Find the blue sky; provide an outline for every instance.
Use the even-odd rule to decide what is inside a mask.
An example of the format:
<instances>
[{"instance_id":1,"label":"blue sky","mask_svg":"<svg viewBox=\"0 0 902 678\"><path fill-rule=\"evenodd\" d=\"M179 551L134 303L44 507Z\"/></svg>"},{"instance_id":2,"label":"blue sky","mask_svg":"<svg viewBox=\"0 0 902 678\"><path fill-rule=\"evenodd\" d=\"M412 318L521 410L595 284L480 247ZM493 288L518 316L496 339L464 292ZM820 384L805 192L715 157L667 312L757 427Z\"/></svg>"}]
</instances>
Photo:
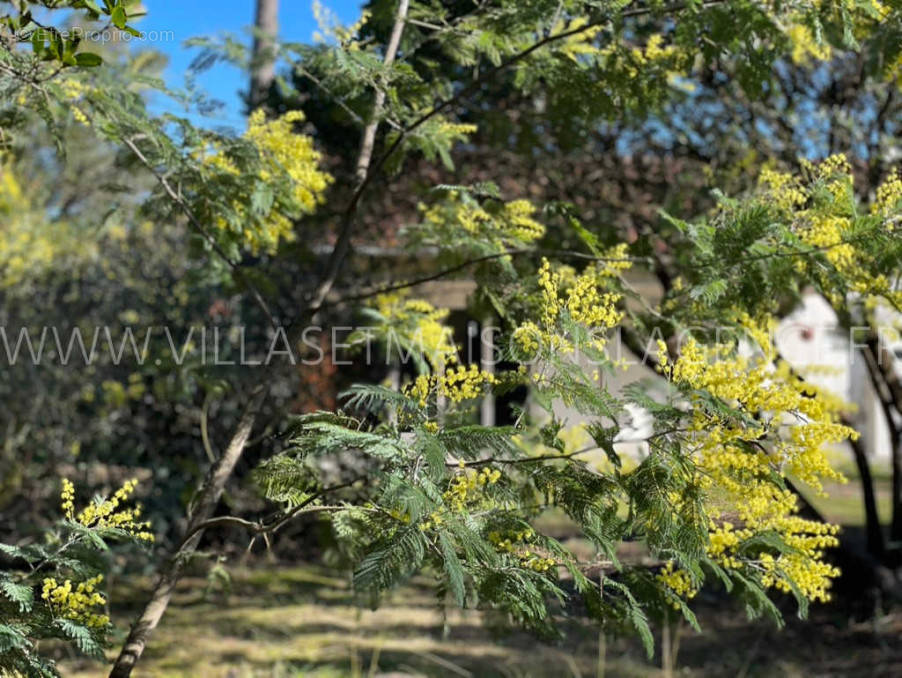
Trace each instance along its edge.
<instances>
[{"instance_id":1,"label":"blue sky","mask_svg":"<svg viewBox=\"0 0 902 678\"><path fill-rule=\"evenodd\" d=\"M184 41L193 37L232 34L249 44L251 40L249 29L254 20L255 0L216 0L212 1L184 0L143 0L148 15L135 24L143 32L160 31L173 31L175 40L154 42L151 46L167 55L170 61L164 76L169 86L179 88L184 85L184 74L198 50L183 47ZM242 130L244 126L240 91L247 88L246 75L230 65L219 64L199 78L199 84L211 98L222 101L226 106L208 124L233 126ZM281 0L279 10L280 38L286 41L309 42L317 26L312 13L313 0ZM320 0L321 4L334 12L343 23L351 23L358 18L362 0Z\"/></svg>"}]
</instances>

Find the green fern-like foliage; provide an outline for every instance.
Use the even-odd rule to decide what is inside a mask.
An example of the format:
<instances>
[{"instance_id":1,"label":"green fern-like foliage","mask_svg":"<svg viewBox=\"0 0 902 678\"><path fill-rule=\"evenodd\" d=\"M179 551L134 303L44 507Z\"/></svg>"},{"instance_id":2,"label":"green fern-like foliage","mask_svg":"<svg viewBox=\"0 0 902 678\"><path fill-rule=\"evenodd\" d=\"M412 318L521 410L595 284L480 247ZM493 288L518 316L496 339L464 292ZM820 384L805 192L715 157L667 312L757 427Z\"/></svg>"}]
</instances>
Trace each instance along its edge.
<instances>
[{"instance_id":1,"label":"green fern-like foliage","mask_svg":"<svg viewBox=\"0 0 902 678\"><path fill-rule=\"evenodd\" d=\"M42 540L22 546L0 543L0 560L4 568L0 573L0 675L25 676L29 678L45 678L59 675L54 661L39 651L39 641L53 639L71 645L77 652L102 661L112 627L108 617L102 613L107 601L97 589L108 566L105 554L116 541L152 541L145 524L134 522L134 509L120 508L119 503L129 495L130 489L119 490L112 498L98 497L77 515L74 509L74 488L65 480L62 495L64 519L44 534Z\"/></svg>"}]
</instances>

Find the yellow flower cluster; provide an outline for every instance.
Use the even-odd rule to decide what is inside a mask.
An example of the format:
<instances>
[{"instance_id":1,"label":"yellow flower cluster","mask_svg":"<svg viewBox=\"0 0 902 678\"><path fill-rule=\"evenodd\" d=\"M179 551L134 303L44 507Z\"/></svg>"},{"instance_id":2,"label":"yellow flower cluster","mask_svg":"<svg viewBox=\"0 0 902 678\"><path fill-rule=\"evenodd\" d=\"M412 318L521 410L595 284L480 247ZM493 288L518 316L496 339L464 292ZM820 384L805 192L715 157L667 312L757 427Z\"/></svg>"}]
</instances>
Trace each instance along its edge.
<instances>
[{"instance_id":1,"label":"yellow flower cluster","mask_svg":"<svg viewBox=\"0 0 902 678\"><path fill-rule=\"evenodd\" d=\"M89 125L89 119L85 113L76 103L84 94L87 88L80 80L70 77L60 79L55 83L61 91L63 98L67 100L68 108L71 112L74 119L79 123L85 125Z\"/></svg>"},{"instance_id":2,"label":"yellow flower cluster","mask_svg":"<svg viewBox=\"0 0 902 678\"><path fill-rule=\"evenodd\" d=\"M617 310L616 305L621 298L619 294L601 293L598 288L595 276L581 275L576 280L573 286L567 289L565 293L567 300L566 307L572 319L588 327L597 327L608 328L616 326L623 319L623 313Z\"/></svg>"},{"instance_id":3,"label":"yellow flower cluster","mask_svg":"<svg viewBox=\"0 0 902 678\"><path fill-rule=\"evenodd\" d=\"M730 420L724 416L698 409L694 411L693 429L706 439L701 454L718 455L721 465L729 461L738 468L756 468L761 464L778 466L820 490L820 478L839 480L843 477L831 468L823 450L824 445L840 442L857 435L853 429L838 423L840 404L834 399L822 397L820 391L811 384L798 379L788 364L782 362L774 367L767 356L755 359L728 353L729 347L704 348L691 338L683 345L680 356L671 368L670 379L706 391L757 420L754 426ZM763 436L772 436L774 444L769 453L750 454L743 443L756 443Z\"/></svg>"},{"instance_id":4,"label":"yellow flower cluster","mask_svg":"<svg viewBox=\"0 0 902 678\"><path fill-rule=\"evenodd\" d=\"M807 25L800 23L792 23L786 30L786 35L790 42L792 50L791 55L792 61L798 65L807 65L813 59L821 61L828 61L832 56L832 50L829 44L817 41L811 30Z\"/></svg>"},{"instance_id":5,"label":"yellow flower cluster","mask_svg":"<svg viewBox=\"0 0 902 678\"><path fill-rule=\"evenodd\" d=\"M894 170L884 182L876 189L875 200L871 206L871 213L875 215L880 215L887 216L902 200L902 175L898 170Z\"/></svg>"},{"instance_id":6,"label":"yellow flower cluster","mask_svg":"<svg viewBox=\"0 0 902 678\"><path fill-rule=\"evenodd\" d=\"M74 520L74 484L66 478L62 478L62 487L60 495L61 499L61 509L66 518L70 520Z\"/></svg>"},{"instance_id":7,"label":"yellow flower cluster","mask_svg":"<svg viewBox=\"0 0 902 678\"><path fill-rule=\"evenodd\" d=\"M442 496L447 507L432 512L422 521L418 525L418 529L425 531L439 527L445 522L445 517L449 510L458 512L479 506L489 507L495 504L485 495L484 490L487 486L493 485L501 478L501 472L487 467L478 472L464 470L452 478L447 489ZM392 515L403 522L409 523L410 517L393 510Z\"/></svg>"},{"instance_id":8,"label":"yellow flower cluster","mask_svg":"<svg viewBox=\"0 0 902 678\"><path fill-rule=\"evenodd\" d=\"M867 303L874 303L877 297L883 297L896 304L902 303L902 292L895 290L885 275L873 272L872 259L865 250L855 244L852 237L859 211L855 203L853 175L850 164L844 155L836 154L815 165L806 161L801 162L806 179L764 168L759 178L759 185L764 191L764 200L782 210L801 240L822 254L835 268L851 291L861 295ZM892 214L902 197L902 181L895 172L878 189L870 213L885 218L878 227L892 233L897 217ZM809 258L799 257L794 264L798 272L823 278L819 263ZM835 306L844 303L843 289L826 290L825 295ZM823 189L830 194L825 201Z\"/></svg>"},{"instance_id":9,"label":"yellow flower cluster","mask_svg":"<svg viewBox=\"0 0 902 678\"><path fill-rule=\"evenodd\" d=\"M631 64L629 74L638 75L638 69L673 57L679 53L674 45L663 47L664 39L661 34L652 34L647 40L645 48L633 47L626 52L629 56ZM612 44L600 50L601 55L608 56L617 54L619 45Z\"/></svg>"},{"instance_id":10,"label":"yellow flower cluster","mask_svg":"<svg viewBox=\"0 0 902 678\"><path fill-rule=\"evenodd\" d=\"M545 227L532 218L537 208L526 200L520 199L506 203L503 210L503 218L505 231L521 241L530 242L537 240L545 234Z\"/></svg>"},{"instance_id":11,"label":"yellow flower cluster","mask_svg":"<svg viewBox=\"0 0 902 678\"><path fill-rule=\"evenodd\" d=\"M826 602L829 598L829 580L839 575L838 569L823 561L825 549L838 546L836 535L840 527L834 525L807 521L796 516L787 516L783 521L782 536L790 551L776 556L767 552L761 552L751 564L762 573L762 585L789 594L794 584L809 600ZM742 543L755 535L755 531L747 527L737 530L731 522L725 521L719 525L712 523L707 554L728 570L742 568L742 563L736 555L736 550Z\"/></svg>"},{"instance_id":12,"label":"yellow flower cluster","mask_svg":"<svg viewBox=\"0 0 902 678\"><path fill-rule=\"evenodd\" d=\"M86 90L85 85L80 81L70 77L57 80L55 84L60 88L65 98L69 100L75 100L82 96Z\"/></svg>"},{"instance_id":13,"label":"yellow flower cluster","mask_svg":"<svg viewBox=\"0 0 902 678\"><path fill-rule=\"evenodd\" d=\"M599 270L598 272L601 277L614 277L618 275L622 272L628 270L632 267L632 261L628 256L629 243L621 243L610 248L603 253L603 260L599 265Z\"/></svg>"},{"instance_id":14,"label":"yellow flower cluster","mask_svg":"<svg viewBox=\"0 0 902 678\"><path fill-rule=\"evenodd\" d=\"M691 599L699 592L689 573L681 569L675 569L673 561L668 561L655 577L677 596L684 598ZM675 601L670 604L676 609L680 609L680 605Z\"/></svg>"},{"instance_id":15,"label":"yellow flower cluster","mask_svg":"<svg viewBox=\"0 0 902 678\"><path fill-rule=\"evenodd\" d=\"M546 328L551 328L556 326L562 305L559 296L559 289L561 285L562 276L560 273L552 271L550 263L547 258L543 258L542 264L538 272L538 282L541 290L543 303L542 312L542 320Z\"/></svg>"},{"instance_id":16,"label":"yellow flower cluster","mask_svg":"<svg viewBox=\"0 0 902 678\"><path fill-rule=\"evenodd\" d=\"M719 526L713 523L709 535L709 542L707 548L707 553L724 567L730 569L737 569L741 567L741 563L733 554L741 542L754 536L754 532L750 529L746 528L735 530L732 523L725 521Z\"/></svg>"},{"instance_id":17,"label":"yellow flower cluster","mask_svg":"<svg viewBox=\"0 0 902 678\"><path fill-rule=\"evenodd\" d=\"M523 530L502 533L498 531L493 531L488 534L488 539L498 550L510 553L514 553L516 543L527 543L533 540L535 534L531 527Z\"/></svg>"},{"instance_id":18,"label":"yellow flower cluster","mask_svg":"<svg viewBox=\"0 0 902 678\"><path fill-rule=\"evenodd\" d=\"M527 321L515 329L512 335L512 339L521 353L525 358L529 358L535 355L538 351L540 347L540 343L543 338L542 332L534 322Z\"/></svg>"},{"instance_id":19,"label":"yellow flower cluster","mask_svg":"<svg viewBox=\"0 0 902 678\"><path fill-rule=\"evenodd\" d=\"M272 120L267 120L261 108L250 115L245 138L253 143L260 153L263 167L258 178L267 183L275 177L286 179L291 184L290 205L277 200L262 219L258 228L246 228L252 219L248 206L236 203L232 206L238 214L247 216L238 228L221 217L215 221L220 229L234 231L252 252L274 252L282 239L290 241L294 236L292 221L303 214L312 212L323 199L322 195L333 178L319 168L320 155L309 136L294 133L294 125L305 118L300 111L292 111ZM223 172L237 175L239 171L233 161L220 151L204 158L205 165Z\"/></svg>"},{"instance_id":20,"label":"yellow flower cluster","mask_svg":"<svg viewBox=\"0 0 902 678\"><path fill-rule=\"evenodd\" d=\"M454 363L457 359L457 350L453 340L453 333L451 328L443 324L449 313L448 309L437 309L425 300L405 300L402 294L386 294L376 297L376 309L382 317L385 324L396 337L413 345L436 367L449 363Z\"/></svg>"},{"instance_id":21,"label":"yellow flower cluster","mask_svg":"<svg viewBox=\"0 0 902 678\"><path fill-rule=\"evenodd\" d=\"M832 47L817 33L826 34L823 28L824 21L829 15L832 22L840 23L849 30L854 39L863 43L872 37L873 32L881 27L893 10L892 6L876 0L841 0L835 3L828 3L821 0L815 0L812 6L804 9L800 6L799 11L792 13L783 29L791 48L790 56L795 64L806 65L813 59L824 61L829 60L833 54ZM892 68L883 70L889 81L894 74ZM816 31L812 26L822 26L821 31Z\"/></svg>"},{"instance_id":22,"label":"yellow flower cluster","mask_svg":"<svg viewBox=\"0 0 902 678\"><path fill-rule=\"evenodd\" d=\"M409 524L411 520L411 517L409 513L403 512L403 513L397 509L392 509L388 511L388 512L391 517L405 524Z\"/></svg>"},{"instance_id":23,"label":"yellow flower cluster","mask_svg":"<svg viewBox=\"0 0 902 678\"><path fill-rule=\"evenodd\" d=\"M420 205L424 225L440 233L459 228L471 236L477 237L481 243L490 244L501 251L512 246L520 246L539 240L545 233L545 227L533 218L536 208L529 201L521 199L503 203L497 208L490 209L471 199L466 199L457 192L452 190L445 201L430 206Z\"/></svg>"},{"instance_id":24,"label":"yellow flower cluster","mask_svg":"<svg viewBox=\"0 0 902 678\"><path fill-rule=\"evenodd\" d=\"M301 111L291 111L273 120L266 120L264 111L259 109L250 115L248 128L245 137L254 143L267 159L271 169L261 176L265 180L273 173L284 171L294 184L294 199L306 212L313 211L318 203L322 201L322 193L331 181L331 177L318 169L317 164L321 157L320 153L316 151L312 139L308 136L294 133L293 126L305 119Z\"/></svg>"},{"instance_id":25,"label":"yellow flower cluster","mask_svg":"<svg viewBox=\"0 0 902 678\"><path fill-rule=\"evenodd\" d=\"M421 531L426 531L435 527L439 527L445 522L441 512L431 512L427 519L420 523L418 526Z\"/></svg>"},{"instance_id":26,"label":"yellow flower cluster","mask_svg":"<svg viewBox=\"0 0 902 678\"><path fill-rule=\"evenodd\" d=\"M314 0L312 7L313 14L319 30L314 32L313 37L316 42L324 42L330 38L335 40L340 45L350 51L359 51L362 43L359 39L360 32L373 16L370 10L363 10L359 19L355 22L347 26L342 25L335 14L318 0Z\"/></svg>"},{"instance_id":27,"label":"yellow flower cluster","mask_svg":"<svg viewBox=\"0 0 902 678\"><path fill-rule=\"evenodd\" d=\"M439 147L452 148L456 143L468 141L470 135L476 132L478 128L475 124L461 123L452 122L443 116L435 116L422 128L421 134L430 138L434 146Z\"/></svg>"},{"instance_id":28,"label":"yellow flower cluster","mask_svg":"<svg viewBox=\"0 0 902 678\"><path fill-rule=\"evenodd\" d=\"M454 511L463 511L469 504L480 503L484 501L485 497L481 490L487 486L495 484L501 478L501 470L485 467L480 471L465 471L454 476L451 481L448 489L443 494L443 499Z\"/></svg>"},{"instance_id":29,"label":"yellow flower cluster","mask_svg":"<svg viewBox=\"0 0 902 678\"><path fill-rule=\"evenodd\" d=\"M817 163L812 163L804 158L800 160L800 165L813 179L824 181L828 189L836 201L845 207L850 206L854 196L853 187L852 168L845 154L834 154Z\"/></svg>"},{"instance_id":30,"label":"yellow flower cluster","mask_svg":"<svg viewBox=\"0 0 902 678\"><path fill-rule=\"evenodd\" d=\"M473 363L469 367L459 366L455 369L449 369L447 373L443 375L439 382L440 393L453 402L459 402L481 396L486 386L497 384L497 379L494 374L481 370L477 364Z\"/></svg>"},{"instance_id":31,"label":"yellow flower cluster","mask_svg":"<svg viewBox=\"0 0 902 678\"><path fill-rule=\"evenodd\" d=\"M715 518L725 511L737 516L743 528L735 530L730 522L710 526L708 553L724 567L738 569L742 564L735 550L742 541L762 532L774 532L793 550L773 557L772 567L766 570L765 585L784 590L793 583L811 600L823 600L836 570L822 560L824 549L835 544L836 527L798 517L797 496L773 483L773 475L792 475L822 493L822 479L845 480L830 465L823 448L858 435L850 428L838 423L841 404L834 398L824 397L814 386L798 379L785 362L774 366L775 351L766 329L773 321L754 323L745 315L738 320L749 329L749 337L759 344L762 356L752 358L739 355L731 344L705 348L692 339L684 343L677 361L669 363L665 346L660 346L663 372L675 383L709 393L743 414L735 417L701 407L699 398L689 394L695 405L685 446L694 451L700 482L711 500L710 515Z\"/></svg>"},{"instance_id":32,"label":"yellow flower cluster","mask_svg":"<svg viewBox=\"0 0 902 678\"><path fill-rule=\"evenodd\" d=\"M556 561L553 558L543 557L539 554L534 554L527 550L521 556L521 566L539 572L546 572L552 567L556 565Z\"/></svg>"},{"instance_id":33,"label":"yellow flower cluster","mask_svg":"<svg viewBox=\"0 0 902 678\"><path fill-rule=\"evenodd\" d=\"M96 591L96 587L103 581L103 575L97 576L77 584L73 591L73 582L68 579L59 584L55 578L47 578L43 579L42 599L47 601L55 616L74 620L93 628L103 628L109 625L109 619L107 615L97 613L93 608L104 605L106 601L102 594Z\"/></svg>"},{"instance_id":34,"label":"yellow flower cluster","mask_svg":"<svg viewBox=\"0 0 902 678\"><path fill-rule=\"evenodd\" d=\"M447 398L455 403L480 397L487 388L497 383L497 377L492 373L483 371L475 363L468 366L461 365L456 368L449 368L445 374L437 375L420 375L410 384L404 387L404 393L418 400L421 407L427 406L430 395L434 393Z\"/></svg>"},{"instance_id":35,"label":"yellow flower cluster","mask_svg":"<svg viewBox=\"0 0 902 678\"><path fill-rule=\"evenodd\" d=\"M432 375L419 375L412 383L404 386L402 390L404 394L417 399L420 407L425 408L428 404L429 397L433 390L438 378Z\"/></svg>"},{"instance_id":36,"label":"yellow flower cluster","mask_svg":"<svg viewBox=\"0 0 902 678\"><path fill-rule=\"evenodd\" d=\"M27 183L23 185L17 174L15 164L0 151L0 245L0 289L16 287L34 275L38 275L55 265L64 257L88 257L94 253L94 246L78 236L68 223L49 221L47 211L33 199Z\"/></svg>"},{"instance_id":37,"label":"yellow flower cluster","mask_svg":"<svg viewBox=\"0 0 902 678\"><path fill-rule=\"evenodd\" d=\"M670 80L684 73L687 62L685 52L675 45L664 45L664 37L660 34L652 34L647 40L645 47L625 47L622 42L614 41L605 47L596 50L598 55L605 60L605 67L610 70L617 71L630 78L641 82L642 72L651 69L665 69Z\"/></svg>"},{"instance_id":38,"label":"yellow flower cluster","mask_svg":"<svg viewBox=\"0 0 902 678\"><path fill-rule=\"evenodd\" d=\"M581 55L590 55L599 52L598 48L592 44L594 39L602 29L603 25L587 26L589 20L585 17L578 17L569 21L559 20L552 28L549 34L554 35L566 32L573 32L573 34L561 40L558 48L562 54L573 60L578 62ZM579 30L585 26L585 30Z\"/></svg>"},{"instance_id":39,"label":"yellow flower cluster","mask_svg":"<svg viewBox=\"0 0 902 678\"><path fill-rule=\"evenodd\" d=\"M825 257L838 268L850 269L855 264L855 248L845 240L851 226L851 221L845 217L822 215L816 214L811 217L808 227L803 236L804 240L810 245L823 249Z\"/></svg>"},{"instance_id":40,"label":"yellow flower cluster","mask_svg":"<svg viewBox=\"0 0 902 678\"><path fill-rule=\"evenodd\" d=\"M792 174L777 172L769 168L763 168L759 176L758 185L769 192L773 203L783 210L790 211L803 204L807 201L808 195L802 188L799 181Z\"/></svg>"},{"instance_id":41,"label":"yellow flower cluster","mask_svg":"<svg viewBox=\"0 0 902 678\"><path fill-rule=\"evenodd\" d=\"M789 551L775 555L764 550L749 565L759 572L762 585L766 588L773 588L784 593L790 593L794 588L811 601L827 602L831 599L828 591L831 581L840 574L839 569L824 561L824 550L838 546L838 526L808 521L796 516L787 516L783 521L781 535ZM713 523L709 537L708 554L726 569L740 569L744 564L736 555L736 550L744 541L753 537L756 531L748 528L737 529L729 522L724 522L719 526ZM794 503L794 498L785 497L789 503Z\"/></svg>"},{"instance_id":42,"label":"yellow flower cluster","mask_svg":"<svg viewBox=\"0 0 902 678\"><path fill-rule=\"evenodd\" d=\"M528 321L517 327L512 334L512 339L519 350L527 356L532 356L542 347L555 351L572 351L574 347L562 324L565 315L570 321L578 324L592 333L591 344L598 349L602 349L606 342L603 332L619 324L624 314L616 306L622 298L620 294L602 291L600 285L604 278L612 277L629 267L631 263L624 258L625 248L617 247L612 250L611 261L598 265L588 266L582 274L570 276L568 270L553 270L549 261L544 258L538 273L538 282L541 294L541 327L534 322Z\"/></svg>"},{"instance_id":43,"label":"yellow flower cluster","mask_svg":"<svg viewBox=\"0 0 902 678\"><path fill-rule=\"evenodd\" d=\"M544 556L529 549L526 545L535 539L535 533L531 528L507 532L492 531L487 535L489 542L493 544L498 551L516 556L519 560L520 566L538 572L546 572L557 564L555 560Z\"/></svg>"},{"instance_id":44,"label":"yellow flower cluster","mask_svg":"<svg viewBox=\"0 0 902 678\"><path fill-rule=\"evenodd\" d=\"M831 580L839 576L840 570L823 560L824 550L838 545L837 533L839 526L815 523L797 517L790 520L796 525L788 525L784 528L786 544L797 551L781 554L776 556L766 553L760 555L760 566L764 572L762 583L766 586L771 586L785 593L791 592L794 584L804 596L813 601L827 602L830 598L828 591Z\"/></svg>"},{"instance_id":45,"label":"yellow flower cluster","mask_svg":"<svg viewBox=\"0 0 902 678\"><path fill-rule=\"evenodd\" d=\"M74 504L74 485L67 479L63 479L61 493L61 509L68 520L77 522L85 527L112 528L122 530L137 539L149 542L154 541L154 535L149 531L150 521L139 521L142 509L138 506L131 508L119 508L133 493L138 484L136 479L127 480L110 498L90 503L76 515Z\"/></svg>"},{"instance_id":46,"label":"yellow flower cluster","mask_svg":"<svg viewBox=\"0 0 902 678\"><path fill-rule=\"evenodd\" d=\"M571 319L589 328L598 328L607 329L615 326L623 319L623 313L617 310L616 306L622 297L618 294L600 292L598 285L600 278L613 276L616 270L623 270L630 267L630 262L605 263L601 266L593 265L576 277L571 286L567 287L564 294L565 302L558 298L558 291L562 279L560 274L551 273L550 264L545 259L538 275L545 304L543 316L548 324L554 324L554 318L550 317L550 313L558 314L562 306L566 309Z\"/></svg>"},{"instance_id":47,"label":"yellow flower cluster","mask_svg":"<svg viewBox=\"0 0 902 678\"><path fill-rule=\"evenodd\" d=\"M440 117L440 131L441 131L447 134L462 135L474 134L478 128L475 124L463 123L454 123Z\"/></svg>"}]
</instances>

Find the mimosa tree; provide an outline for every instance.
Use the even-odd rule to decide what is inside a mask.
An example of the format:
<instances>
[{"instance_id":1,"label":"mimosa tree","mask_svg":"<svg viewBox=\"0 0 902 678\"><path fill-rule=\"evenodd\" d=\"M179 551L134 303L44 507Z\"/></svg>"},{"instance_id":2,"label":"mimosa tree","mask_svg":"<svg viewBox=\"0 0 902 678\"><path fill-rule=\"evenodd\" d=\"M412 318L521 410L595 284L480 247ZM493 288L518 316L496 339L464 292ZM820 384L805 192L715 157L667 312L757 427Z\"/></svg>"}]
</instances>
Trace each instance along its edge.
<instances>
[{"instance_id":1,"label":"mimosa tree","mask_svg":"<svg viewBox=\"0 0 902 678\"><path fill-rule=\"evenodd\" d=\"M338 410L284 418L281 437L253 472L253 481L274 509L265 516L215 515L221 496L259 423L277 367L256 370L256 386L243 391L244 412L195 494L173 551L161 562L158 583L126 641L110 675L129 676L163 615L186 562L206 531L230 524L267 539L290 521L328 518L339 544L353 564L353 587L371 600L420 570L433 574L438 589L457 605L497 608L528 628L554 634L554 605L576 596L604 630L636 632L651 651L650 611L673 608L695 626L691 598L706 581L718 581L746 601L749 612L781 618L770 593L792 593L803 615L809 603L828 600L837 570L826 554L837 542L837 527L800 515L800 495L838 478L823 449L858 436L844 421L845 405L786 366L769 336L779 314L809 286L821 291L843 318L865 317L878 304L898 306L900 184L897 174L883 178L868 205L857 196L848 163L837 155L787 173L761 167L758 190L735 197L718 196L715 209L700 220L663 215L661 229L632 239L562 203L535 204L525 195L506 195L497 182L423 187L417 221L404 231L403 245L436 256L428 280L466 276L476 281L475 302L498 313L503 331L494 339L514 369L495 372L461 364L440 310L416 297L418 278L362 286L345 274L350 253L367 234L368 200L392 187L414 158L451 170L476 128L473 121L491 87L506 87L558 134L584 135L606 121L653 115L675 99L690 101L695 77L730 77L751 101L767 92L777 66L787 59L817 63L840 53L860 54L864 79L899 79L902 22L896 1L764 3L746 0L677 3L546 0L442 3L379 0L351 27L332 25L320 44L277 46L281 61L314 86L354 135L345 157L324 156L316 131L299 111L254 111L240 136L197 127L186 118L149 112L143 89L123 80L84 43L44 23L31 4L75 10L78 17L134 32L129 2L6 3L0 57L3 139L12 154L29 152L27 132L38 118L52 131L69 119L128 156L135 171L156 181L143 214L156 223L185 223L196 262L256 305L261 320L298 346L304 329L348 308L367 308L376 339L393 335L416 354L417 375L399 388L359 383L345 393ZM4 579L2 605L42 625L64 619L68 637L102 643L109 625L61 607L60 574L35 598L34 577L25 569ZM662 376L655 389L639 382L619 393L608 389L605 375L620 367L613 343L624 336ZM480 426L472 415L482 396L527 386L532 407L508 427ZM31 639L39 636L32 621L2 622L0 667L39 675ZM627 460L614 444L627 405L643 406L655 420L645 459ZM550 509L564 512L598 554L587 562L535 525ZM667 281L664 298L654 302L635 293L626 272L650 270ZM579 412L588 443L576 447L553 411L558 402ZM649 569L617 558L623 541L640 541L661 566ZM326 258L285 277L300 249L328 243ZM320 462L353 457L339 478ZM244 55L230 42L222 53L239 61ZM554 239L563 232L579 246L562 247ZM66 514L69 529L88 527ZM60 571L77 563L57 559Z\"/></svg>"}]
</instances>

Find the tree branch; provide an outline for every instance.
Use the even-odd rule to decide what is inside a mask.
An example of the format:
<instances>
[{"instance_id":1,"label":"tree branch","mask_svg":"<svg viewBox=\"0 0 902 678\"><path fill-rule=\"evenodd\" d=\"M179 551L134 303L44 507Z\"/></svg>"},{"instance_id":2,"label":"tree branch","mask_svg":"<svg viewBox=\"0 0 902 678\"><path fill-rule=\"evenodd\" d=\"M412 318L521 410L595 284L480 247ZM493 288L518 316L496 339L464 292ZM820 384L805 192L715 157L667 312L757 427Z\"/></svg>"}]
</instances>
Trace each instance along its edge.
<instances>
[{"instance_id":1,"label":"tree branch","mask_svg":"<svg viewBox=\"0 0 902 678\"><path fill-rule=\"evenodd\" d=\"M426 276L409 281L386 286L367 292L343 297L334 301L330 305L362 300L441 279L447 276L478 264L510 256L529 255L540 255L545 254L558 257L607 262L649 262L649 257L600 257L575 251L521 248L523 249L513 249L474 258Z\"/></svg>"},{"instance_id":2,"label":"tree branch","mask_svg":"<svg viewBox=\"0 0 902 678\"><path fill-rule=\"evenodd\" d=\"M274 328L278 328L279 324L272 314L267 303L257 288L247 277L240 264L232 260L219 244L213 236L198 219L180 194L172 186L166 177L157 170L134 142L133 138L126 137L121 140L155 178L170 198L182 211L186 216L191 226L205 239L217 256L231 268L237 277L247 288L251 293L255 301Z\"/></svg>"},{"instance_id":3,"label":"tree branch","mask_svg":"<svg viewBox=\"0 0 902 678\"><path fill-rule=\"evenodd\" d=\"M148 638L161 619L167 607L186 561L186 556L196 549L204 528L204 523L210 519L219 501L226 484L243 452L265 394L265 388L261 385L253 393L249 404L242 416L229 444L216 464L211 467L190 514L185 539L168 560L150 598L139 617L133 625L129 635L110 673L110 678L127 678L144 651Z\"/></svg>"},{"instance_id":4,"label":"tree branch","mask_svg":"<svg viewBox=\"0 0 902 678\"><path fill-rule=\"evenodd\" d=\"M197 533L212 527L223 525L235 525L247 528L254 534L270 534L274 533L291 520L299 515L326 510L334 510L347 507L341 506L309 506L315 501L332 492L352 486L362 478L358 477L348 482L325 488L286 512L274 522L268 523L261 521L253 521L234 516L219 516L210 518L195 526L193 530L185 535L182 544L186 543Z\"/></svg>"},{"instance_id":5,"label":"tree branch","mask_svg":"<svg viewBox=\"0 0 902 678\"><path fill-rule=\"evenodd\" d=\"M321 281L312 295L308 311L314 314L318 312L334 284L351 244L351 239L355 224L355 220L362 194L369 183L374 172L381 168L383 163L379 162L371 170L371 163L375 144L375 140L386 98L386 87L379 87L376 91L371 120L364 129L355 169L355 187L344 215L340 232ZM394 22L383 60L384 70L388 70L394 62L404 28L410 0L400 0L395 15Z\"/></svg>"}]
</instances>

